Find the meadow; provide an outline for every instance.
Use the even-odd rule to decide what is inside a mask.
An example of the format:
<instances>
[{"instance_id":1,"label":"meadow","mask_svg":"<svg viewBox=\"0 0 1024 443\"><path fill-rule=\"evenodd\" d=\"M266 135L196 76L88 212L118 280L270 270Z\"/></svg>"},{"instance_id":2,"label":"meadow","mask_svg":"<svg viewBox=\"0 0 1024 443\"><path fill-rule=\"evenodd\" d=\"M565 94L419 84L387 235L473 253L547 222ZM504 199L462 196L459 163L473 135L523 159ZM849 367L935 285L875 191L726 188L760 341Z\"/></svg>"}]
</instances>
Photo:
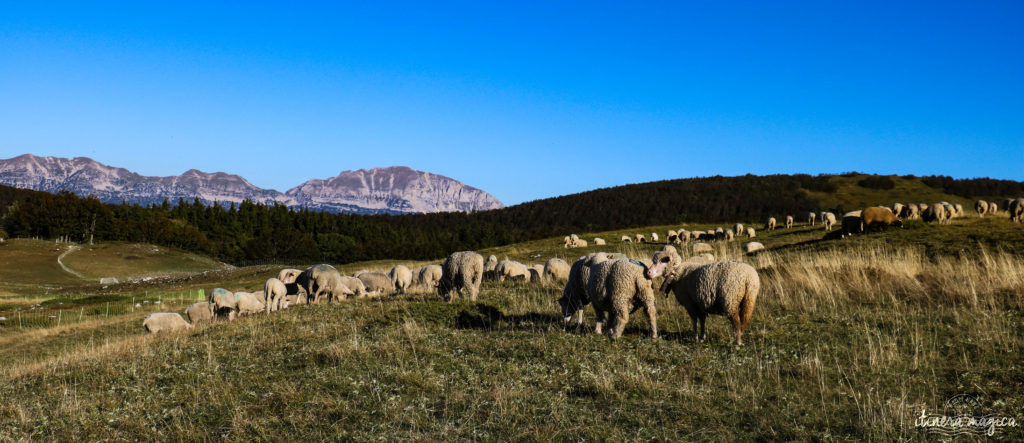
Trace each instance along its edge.
<instances>
[{"instance_id":1,"label":"meadow","mask_svg":"<svg viewBox=\"0 0 1024 443\"><path fill-rule=\"evenodd\" d=\"M966 217L946 227L910 221L905 229L825 241L820 226L757 232L768 249L752 256L741 253L742 240L714 243L716 258L747 261L758 270L762 284L755 315L742 347L733 346L726 318L709 317L707 343L692 340L689 318L673 297L658 297L660 340L651 340L645 315L638 311L618 342L592 332L593 312L589 307L584 327L564 326L559 313L560 286L518 282L484 282L478 302L444 302L423 287L411 294L298 307L179 333L146 335L140 324L147 312L179 311L215 287L253 291L284 265L232 268L209 263L173 272L200 262L183 258L150 261L154 270L135 272L124 258L125 244L95 249L123 252L90 256L90 276L116 270L126 276L158 271L165 278L103 287L49 265L59 251L14 244L0 250L0 261L15 253L36 261L24 274L3 270L0 300L0 398L0 439L226 439L246 440L369 439L548 440L926 439L933 437L914 425L921 412L941 413L949 398L971 395L981 413L1024 419L1024 256L1024 229L1003 218ZM558 257L569 261L594 250L618 252L646 260L662 245L619 243L622 234L665 232L676 225L581 234L581 238L603 237L609 245L566 250L558 237L478 251L531 264ZM59 320L15 325L12 314L39 305L34 311L61 312ZM339 271L386 270L400 262L413 268L430 262L376 261L338 265ZM998 429L998 437L1017 441L1024 436L1020 427ZM686 229L709 229L720 224L696 224ZM125 307L112 313L103 309L109 304Z\"/></svg>"}]
</instances>

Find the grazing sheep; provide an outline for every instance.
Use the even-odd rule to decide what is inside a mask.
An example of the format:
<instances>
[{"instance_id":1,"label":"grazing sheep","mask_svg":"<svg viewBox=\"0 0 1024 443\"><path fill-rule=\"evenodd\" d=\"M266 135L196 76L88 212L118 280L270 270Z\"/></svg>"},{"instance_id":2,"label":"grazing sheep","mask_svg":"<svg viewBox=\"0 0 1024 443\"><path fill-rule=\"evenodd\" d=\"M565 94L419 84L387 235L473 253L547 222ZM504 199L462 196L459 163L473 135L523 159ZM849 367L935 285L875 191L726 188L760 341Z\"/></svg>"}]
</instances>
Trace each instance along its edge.
<instances>
[{"instance_id":1,"label":"grazing sheep","mask_svg":"<svg viewBox=\"0 0 1024 443\"><path fill-rule=\"evenodd\" d=\"M559 258L552 258L545 263L542 274L543 276L543 281L552 283L561 284L568 281L570 269L570 265L565 261Z\"/></svg>"},{"instance_id":2,"label":"grazing sheep","mask_svg":"<svg viewBox=\"0 0 1024 443\"><path fill-rule=\"evenodd\" d=\"M496 280L496 275L495 271L498 263L497 257L494 255L490 255L484 265L484 278L490 281Z\"/></svg>"},{"instance_id":3,"label":"grazing sheep","mask_svg":"<svg viewBox=\"0 0 1024 443\"><path fill-rule=\"evenodd\" d=\"M752 227L747 227L747 237L750 238L755 238L756 236L756 232L754 228Z\"/></svg>"},{"instance_id":4,"label":"grazing sheep","mask_svg":"<svg viewBox=\"0 0 1024 443\"><path fill-rule=\"evenodd\" d=\"M983 216L989 212L989 202L982 200L978 200L975 204L975 208L980 218L985 217Z\"/></svg>"},{"instance_id":5,"label":"grazing sheep","mask_svg":"<svg viewBox=\"0 0 1024 443\"><path fill-rule=\"evenodd\" d=\"M421 286L428 288L436 288L443 274L442 269L440 265L427 265L420 269L417 278L417 283Z\"/></svg>"},{"instance_id":6,"label":"grazing sheep","mask_svg":"<svg viewBox=\"0 0 1024 443\"><path fill-rule=\"evenodd\" d=\"M920 214L920 210L918 205L914 204L907 204L909 205L904 205L901 211L898 216L904 219L917 219Z\"/></svg>"},{"instance_id":7,"label":"grazing sheep","mask_svg":"<svg viewBox=\"0 0 1024 443\"><path fill-rule=\"evenodd\" d=\"M234 294L238 299L238 315L249 315L265 311L266 309L264 301L262 300L262 296L249 292L235 292Z\"/></svg>"},{"instance_id":8,"label":"grazing sheep","mask_svg":"<svg viewBox=\"0 0 1024 443\"><path fill-rule=\"evenodd\" d=\"M496 271L498 281L505 281L506 279L526 281L529 281L530 276L527 266L516 261L508 260L499 261Z\"/></svg>"},{"instance_id":9,"label":"grazing sheep","mask_svg":"<svg viewBox=\"0 0 1024 443\"><path fill-rule=\"evenodd\" d=\"M281 309L281 304L288 293L286 285L279 278L270 278L265 282L264 291L267 299L266 308L267 313Z\"/></svg>"},{"instance_id":10,"label":"grazing sheep","mask_svg":"<svg viewBox=\"0 0 1024 443\"><path fill-rule=\"evenodd\" d=\"M668 230L666 238L666 241L670 244L674 243L677 240L678 236L677 232L674 230Z\"/></svg>"},{"instance_id":11,"label":"grazing sheep","mask_svg":"<svg viewBox=\"0 0 1024 443\"><path fill-rule=\"evenodd\" d=\"M635 237L635 242L640 243L646 243L646 240L643 234L636 234Z\"/></svg>"},{"instance_id":12,"label":"grazing sheep","mask_svg":"<svg viewBox=\"0 0 1024 443\"><path fill-rule=\"evenodd\" d=\"M631 313L642 307L648 315L651 329L652 338L657 339L657 313L651 279L647 275L647 267L639 262L623 259L604 261L592 267L587 284L587 291L596 313L595 332L601 333L607 315L609 337L613 340L619 338L625 328Z\"/></svg>"},{"instance_id":13,"label":"grazing sheep","mask_svg":"<svg viewBox=\"0 0 1024 443\"><path fill-rule=\"evenodd\" d=\"M341 276L337 269L330 265L326 264L319 264L310 267L296 278L295 283L300 287L304 289L311 303L319 303L325 296L329 302L336 298L344 299L346 291L341 289L339 286Z\"/></svg>"},{"instance_id":14,"label":"grazing sheep","mask_svg":"<svg viewBox=\"0 0 1024 443\"><path fill-rule=\"evenodd\" d=\"M742 333L750 324L760 287L759 277L755 269L749 265L735 261L722 261L694 267L681 262L678 255L668 252L658 251L652 259L654 265L647 270L647 276L653 279L665 273L665 281L662 287L666 293L671 290L690 315L696 341L706 340L705 320L708 314L728 316L733 326L736 346L742 345ZM698 322L701 330L698 335Z\"/></svg>"},{"instance_id":15,"label":"grazing sheep","mask_svg":"<svg viewBox=\"0 0 1024 443\"><path fill-rule=\"evenodd\" d=\"M626 235L622 235L620 238L620 241L626 243L631 243L634 241L633 240L630 236Z\"/></svg>"},{"instance_id":16,"label":"grazing sheep","mask_svg":"<svg viewBox=\"0 0 1024 443\"><path fill-rule=\"evenodd\" d=\"M225 317L230 321L234 319L238 312L238 297L232 292L222 288L215 288L210 293L208 301L212 306L215 317Z\"/></svg>"},{"instance_id":17,"label":"grazing sheep","mask_svg":"<svg viewBox=\"0 0 1024 443\"><path fill-rule=\"evenodd\" d=\"M904 207L905 206L901 203L897 202L893 204L892 211L894 214L899 215Z\"/></svg>"},{"instance_id":18,"label":"grazing sheep","mask_svg":"<svg viewBox=\"0 0 1024 443\"><path fill-rule=\"evenodd\" d=\"M1011 221L1018 223L1024 222L1024 198L1019 198L1011 201L1007 206L1007 210L1009 214Z\"/></svg>"},{"instance_id":19,"label":"grazing sheep","mask_svg":"<svg viewBox=\"0 0 1024 443\"><path fill-rule=\"evenodd\" d=\"M363 298L367 296L367 292L365 286L361 280L355 277L344 276L340 276L339 285L344 288L347 296L354 296L359 298Z\"/></svg>"},{"instance_id":20,"label":"grazing sheep","mask_svg":"<svg viewBox=\"0 0 1024 443\"><path fill-rule=\"evenodd\" d=\"M595 237L594 240L594 244L597 246L605 245L606 243L606 241L604 239Z\"/></svg>"},{"instance_id":21,"label":"grazing sheep","mask_svg":"<svg viewBox=\"0 0 1024 443\"><path fill-rule=\"evenodd\" d=\"M700 243L694 243L692 247L692 253L710 252L714 249L708 244L699 242Z\"/></svg>"},{"instance_id":22,"label":"grazing sheep","mask_svg":"<svg viewBox=\"0 0 1024 443\"><path fill-rule=\"evenodd\" d=\"M830 212L826 212L822 214L822 220L826 231L831 231L833 226L836 222L836 218L834 214Z\"/></svg>"},{"instance_id":23,"label":"grazing sheep","mask_svg":"<svg viewBox=\"0 0 1024 443\"><path fill-rule=\"evenodd\" d=\"M861 216L862 211L850 211L844 215L841 222L841 239L854 234L858 234L863 232L863 224Z\"/></svg>"},{"instance_id":24,"label":"grazing sheep","mask_svg":"<svg viewBox=\"0 0 1024 443\"><path fill-rule=\"evenodd\" d=\"M400 264L393 267L389 274L396 292L400 294L405 294L408 289L412 286L413 275L409 268Z\"/></svg>"},{"instance_id":25,"label":"grazing sheep","mask_svg":"<svg viewBox=\"0 0 1024 443\"><path fill-rule=\"evenodd\" d=\"M580 239L575 243L574 247L586 247L588 246L588 242L584 240Z\"/></svg>"},{"instance_id":26,"label":"grazing sheep","mask_svg":"<svg viewBox=\"0 0 1024 443\"><path fill-rule=\"evenodd\" d=\"M582 324L584 307L591 302L587 292L587 284L589 280L591 266L610 260L613 254L602 252L596 252L584 256L574 262L570 268L563 294L558 300L565 322L570 323L573 314L578 314L577 325Z\"/></svg>"},{"instance_id":27,"label":"grazing sheep","mask_svg":"<svg viewBox=\"0 0 1024 443\"><path fill-rule=\"evenodd\" d=\"M659 235L656 233L651 233L651 242L655 243L659 242Z\"/></svg>"},{"instance_id":28,"label":"grazing sheep","mask_svg":"<svg viewBox=\"0 0 1024 443\"><path fill-rule=\"evenodd\" d=\"M708 253L704 253L692 256L687 260L689 261L702 263L704 264L714 262L716 258L712 254Z\"/></svg>"},{"instance_id":29,"label":"grazing sheep","mask_svg":"<svg viewBox=\"0 0 1024 443\"><path fill-rule=\"evenodd\" d=\"M787 215L785 221L785 227L788 229L792 228L794 221L794 219L792 215Z\"/></svg>"},{"instance_id":30,"label":"grazing sheep","mask_svg":"<svg viewBox=\"0 0 1024 443\"><path fill-rule=\"evenodd\" d=\"M190 323L194 325L198 325L202 323L209 323L213 321L214 317L213 306L207 301L194 303L187 307L185 311L187 317Z\"/></svg>"},{"instance_id":31,"label":"grazing sheep","mask_svg":"<svg viewBox=\"0 0 1024 443\"><path fill-rule=\"evenodd\" d=\"M744 251L749 254L754 252L759 251L764 249L764 245L759 242L749 242L744 245Z\"/></svg>"},{"instance_id":32,"label":"grazing sheep","mask_svg":"<svg viewBox=\"0 0 1024 443\"><path fill-rule=\"evenodd\" d=\"M880 225L884 228L893 225L902 228L904 223L896 216L892 212L888 207L871 207L863 210L861 216L865 232L869 231L872 227Z\"/></svg>"},{"instance_id":33,"label":"grazing sheep","mask_svg":"<svg viewBox=\"0 0 1024 443\"><path fill-rule=\"evenodd\" d=\"M367 292L375 296L380 296L393 294L395 291L395 287L391 278L389 275L381 272L367 272L359 275L358 278L363 284Z\"/></svg>"},{"instance_id":34,"label":"grazing sheep","mask_svg":"<svg viewBox=\"0 0 1024 443\"><path fill-rule=\"evenodd\" d=\"M153 313L146 316L143 322L143 327L150 333L157 333L166 331L170 332L190 329L194 326L185 321L179 313L162 312L160 313Z\"/></svg>"},{"instance_id":35,"label":"grazing sheep","mask_svg":"<svg viewBox=\"0 0 1024 443\"><path fill-rule=\"evenodd\" d=\"M473 251L461 251L451 254L442 265L442 277L437 287L438 293L441 297L450 302L453 298L450 293L454 291L464 299L463 290L467 291L470 301L476 301L483 272L483 257Z\"/></svg>"},{"instance_id":36,"label":"grazing sheep","mask_svg":"<svg viewBox=\"0 0 1024 443\"><path fill-rule=\"evenodd\" d=\"M988 212L993 215L997 214L998 208L998 207L995 202L990 201L988 204Z\"/></svg>"},{"instance_id":37,"label":"grazing sheep","mask_svg":"<svg viewBox=\"0 0 1024 443\"><path fill-rule=\"evenodd\" d=\"M745 232L744 227L744 225L740 223L736 223L733 227L733 232L737 235L741 235Z\"/></svg>"},{"instance_id":38,"label":"grazing sheep","mask_svg":"<svg viewBox=\"0 0 1024 443\"><path fill-rule=\"evenodd\" d=\"M733 241L735 237L734 231L731 229L725 231L725 240L729 241Z\"/></svg>"},{"instance_id":39,"label":"grazing sheep","mask_svg":"<svg viewBox=\"0 0 1024 443\"><path fill-rule=\"evenodd\" d=\"M714 230L715 239L720 240L724 239L725 237L725 230L721 227L719 227Z\"/></svg>"},{"instance_id":40,"label":"grazing sheep","mask_svg":"<svg viewBox=\"0 0 1024 443\"><path fill-rule=\"evenodd\" d=\"M808 224L812 226L815 224L816 217L816 213L812 212L809 212L807 217L808 219Z\"/></svg>"},{"instance_id":41,"label":"grazing sheep","mask_svg":"<svg viewBox=\"0 0 1024 443\"><path fill-rule=\"evenodd\" d=\"M941 224L944 224L947 218L945 212L945 206L940 203L935 204L926 206L926 209L922 213L922 219L927 222L936 221Z\"/></svg>"},{"instance_id":42,"label":"grazing sheep","mask_svg":"<svg viewBox=\"0 0 1024 443\"><path fill-rule=\"evenodd\" d=\"M767 222L764 229L770 231L775 229L776 225L776 220L774 217L770 217Z\"/></svg>"},{"instance_id":43,"label":"grazing sheep","mask_svg":"<svg viewBox=\"0 0 1024 443\"><path fill-rule=\"evenodd\" d=\"M277 278L285 284L294 283L299 275L302 274L303 270L293 269L282 269L279 273Z\"/></svg>"},{"instance_id":44,"label":"grazing sheep","mask_svg":"<svg viewBox=\"0 0 1024 443\"><path fill-rule=\"evenodd\" d=\"M542 283L542 268L538 269L537 267L532 266L528 268L528 277L527 282ZM541 265L536 265L539 266Z\"/></svg>"}]
</instances>

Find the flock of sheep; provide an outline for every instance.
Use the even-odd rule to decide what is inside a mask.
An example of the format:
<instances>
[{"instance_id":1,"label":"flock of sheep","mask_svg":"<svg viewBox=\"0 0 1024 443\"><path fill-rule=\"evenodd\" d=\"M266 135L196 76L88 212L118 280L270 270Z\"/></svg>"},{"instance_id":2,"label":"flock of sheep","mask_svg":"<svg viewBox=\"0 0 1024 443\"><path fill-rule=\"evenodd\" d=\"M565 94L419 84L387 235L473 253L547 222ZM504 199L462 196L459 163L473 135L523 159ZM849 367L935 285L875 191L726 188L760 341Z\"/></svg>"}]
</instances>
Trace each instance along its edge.
<instances>
[{"instance_id":1,"label":"flock of sheep","mask_svg":"<svg viewBox=\"0 0 1024 443\"><path fill-rule=\"evenodd\" d=\"M654 301L654 279L663 277L657 292L672 293L689 314L697 341L706 338L704 322L708 314L727 316L733 325L735 343L740 346L742 333L750 324L760 285L758 274L752 266L736 261L716 261L706 241L735 239L737 232L755 239L756 229L737 223L730 229L719 228L707 231L669 230L666 244L654 254L649 265L617 253L594 252L581 257L572 264L558 258L530 266L511 260L500 261L492 254L486 261L475 251L454 252L440 265L427 265L415 271L398 264L389 273L361 271L350 277L341 275L334 267L323 263L304 270L285 269L266 281L263 292L232 292L222 288L213 289L207 301L193 304L186 309L187 322L179 313L154 313L145 318L143 325L150 332L184 329L220 318L232 320L237 316L273 312L293 305L404 293L417 286L436 291L445 301L451 301L455 294L475 302L482 280L504 281L509 280L565 285L559 303L566 324L578 313L577 324L582 324L584 306L593 305L596 316L595 332L600 333L607 325L607 333L614 339L621 335L631 313L642 308L649 317L652 336L657 339L657 314ZM965 216L962 205L940 202L933 204L894 204L892 208L877 206L844 213L838 235L844 237L880 226L902 226L902 219L921 219L947 225L952 218ZM1024 198L1005 200L1004 205L1013 222L1024 223ZM980 217L997 213L996 202L979 201L974 206ZM826 231L831 231L838 220L832 212L823 212L820 219ZM585 247L589 244L574 234L564 238L565 248ZM673 245L691 242L694 256L684 260ZM744 252L751 253L765 248L761 243L751 241L744 245ZM621 242L647 242L643 234L621 236ZM765 225L765 230L775 230L778 221L772 216ZM819 216L811 211L806 218L808 225L814 226ZM793 228L794 216L785 216L785 228ZM651 242L658 242L660 235L651 232ZM594 238L594 245L605 245L604 239Z\"/></svg>"}]
</instances>

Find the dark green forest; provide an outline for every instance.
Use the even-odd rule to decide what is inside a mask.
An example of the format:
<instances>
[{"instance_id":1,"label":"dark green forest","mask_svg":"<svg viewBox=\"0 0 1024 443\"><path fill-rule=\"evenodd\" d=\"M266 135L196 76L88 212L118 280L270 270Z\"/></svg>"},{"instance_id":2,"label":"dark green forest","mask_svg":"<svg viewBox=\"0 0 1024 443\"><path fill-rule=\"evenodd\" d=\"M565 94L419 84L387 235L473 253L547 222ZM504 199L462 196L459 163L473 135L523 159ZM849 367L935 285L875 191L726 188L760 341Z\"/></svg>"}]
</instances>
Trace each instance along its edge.
<instances>
[{"instance_id":1,"label":"dark green forest","mask_svg":"<svg viewBox=\"0 0 1024 443\"><path fill-rule=\"evenodd\" d=\"M205 205L197 201L164 202L159 205L108 204L67 193L54 194L0 186L3 230L11 237L57 238L65 237L73 241L121 241L153 243L208 255L231 264L273 260L292 262L326 261L336 263L380 259L439 259L453 251L477 249L573 233L692 222L721 222L763 220L766 216L815 209L841 210L841 208L820 208L803 190L834 192L836 188L827 175L748 175L736 177L710 177L662 181L605 188L571 195L532 201L501 209L472 213L445 213L394 215L365 215L335 214L245 202L238 205ZM975 195L1024 195L1024 183L1003 180L924 177L925 184L964 197ZM884 180L873 179L864 184L873 187Z\"/></svg>"}]
</instances>

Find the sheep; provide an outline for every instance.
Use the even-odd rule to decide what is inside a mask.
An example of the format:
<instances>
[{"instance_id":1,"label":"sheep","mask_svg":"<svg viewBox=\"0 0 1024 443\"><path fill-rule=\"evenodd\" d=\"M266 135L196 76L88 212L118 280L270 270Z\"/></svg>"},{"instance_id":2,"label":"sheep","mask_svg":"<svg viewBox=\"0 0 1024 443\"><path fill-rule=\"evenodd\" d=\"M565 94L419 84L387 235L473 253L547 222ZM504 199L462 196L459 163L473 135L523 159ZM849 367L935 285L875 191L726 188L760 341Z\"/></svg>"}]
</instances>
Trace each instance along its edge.
<instances>
[{"instance_id":1,"label":"sheep","mask_svg":"<svg viewBox=\"0 0 1024 443\"><path fill-rule=\"evenodd\" d=\"M602 246L606 244L606 242L605 240L601 238L595 237L594 240L594 244L597 246Z\"/></svg>"},{"instance_id":2,"label":"sheep","mask_svg":"<svg viewBox=\"0 0 1024 443\"><path fill-rule=\"evenodd\" d=\"M159 313L153 313L146 316L143 322L143 326L147 332L153 334L165 331L171 332L191 329L193 325L185 321L179 313L161 312Z\"/></svg>"},{"instance_id":3,"label":"sheep","mask_svg":"<svg viewBox=\"0 0 1024 443\"><path fill-rule=\"evenodd\" d=\"M897 202L893 204L892 210L893 214L896 214L897 216L901 213L904 206L902 203Z\"/></svg>"},{"instance_id":4,"label":"sheep","mask_svg":"<svg viewBox=\"0 0 1024 443\"><path fill-rule=\"evenodd\" d=\"M588 242L584 240L580 239L576 241L573 247L586 247L588 246Z\"/></svg>"},{"instance_id":5,"label":"sheep","mask_svg":"<svg viewBox=\"0 0 1024 443\"><path fill-rule=\"evenodd\" d=\"M527 267L521 263L510 260L504 260L499 262L496 269L497 281L504 281L507 279L529 281L530 275Z\"/></svg>"},{"instance_id":6,"label":"sheep","mask_svg":"<svg viewBox=\"0 0 1024 443\"><path fill-rule=\"evenodd\" d=\"M423 287L430 288L436 288L443 274L442 269L440 265L427 265L420 269L417 275L417 284Z\"/></svg>"},{"instance_id":7,"label":"sheep","mask_svg":"<svg viewBox=\"0 0 1024 443\"><path fill-rule=\"evenodd\" d=\"M341 274L332 266L327 264L319 264L310 267L301 274L294 280L296 284L304 289L308 297L312 303L319 303L325 296L329 302L336 298L344 299L346 291L339 287Z\"/></svg>"},{"instance_id":8,"label":"sheep","mask_svg":"<svg viewBox=\"0 0 1024 443\"><path fill-rule=\"evenodd\" d=\"M642 307L648 315L653 339L658 339L657 324L657 313L651 279L647 274L648 268L639 262L623 259L607 261L594 265L591 269L587 284L587 291L596 313L595 332L600 334L607 315L609 337L614 340L621 336L631 313Z\"/></svg>"},{"instance_id":9,"label":"sheep","mask_svg":"<svg viewBox=\"0 0 1024 443\"><path fill-rule=\"evenodd\" d=\"M646 240L643 234L636 234L635 237L635 242L638 243L646 243Z\"/></svg>"},{"instance_id":10,"label":"sheep","mask_svg":"<svg viewBox=\"0 0 1024 443\"><path fill-rule=\"evenodd\" d=\"M836 221L835 213L834 215L832 212L826 212L822 214L822 220L824 227L826 231L831 231Z\"/></svg>"},{"instance_id":11,"label":"sheep","mask_svg":"<svg viewBox=\"0 0 1024 443\"><path fill-rule=\"evenodd\" d=\"M705 320L708 314L727 316L732 322L736 346L742 345L742 333L749 325L752 319L757 298L760 288L760 280L756 270L750 265L735 261L725 261L696 266L682 262L674 251L658 251L652 258L654 265L647 270L647 276L652 279L665 273L665 281L662 286L664 291L675 293L677 301L686 309L691 319L696 341L706 340ZM698 322L701 326L698 335Z\"/></svg>"},{"instance_id":12,"label":"sheep","mask_svg":"<svg viewBox=\"0 0 1024 443\"><path fill-rule=\"evenodd\" d=\"M390 276L382 272L366 272L361 274L357 277L363 284L367 292L375 296L389 295L395 293L395 286Z\"/></svg>"},{"instance_id":13,"label":"sheep","mask_svg":"<svg viewBox=\"0 0 1024 443\"><path fill-rule=\"evenodd\" d=\"M785 226L788 230L789 229L793 227L794 219L792 215L787 215L785 221Z\"/></svg>"},{"instance_id":14,"label":"sheep","mask_svg":"<svg viewBox=\"0 0 1024 443\"><path fill-rule=\"evenodd\" d=\"M651 242L654 243L660 242L659 241L659 235L656 233L651 233Z\"/></svg>"},{"instance_id":15,"label":"sheep","mask_svg":"<svg viewBox=\"0 0 1024 443\"><path fill-rule=\"evenodd\" d=\"M851 211L844 214L841 223L841 231L840 236L843 238L855 234L863 233L863 223L861 217L862 211L857 211Z\"/></svg>"},{"instance_id":16,"label":"sheep","mask_svg":"<svg viewBox=\"0 0 1024 443\"><path fill-rule=\"evenodd\" d=\"M907 204L909 205L904 205L900 213L896 214L900 217L904 219L917 219L920 214L920 210L918 205L914 204Z\"/></svg>"},{"instance_id":17,"label":"sheep","mask_svg":"<svg viewBox=\"0 0 1024 443\"><path fill-rule=\"evenodd\" d=\"M678 237L678 233L674 230L669 230L667 231L666 240L668 244L670 244L675 243Z\"/></svg>"},{"instance_id":18,"label":"sheep","mask_svg":"<svg viewBox=\"0 0 1024 443\"><path fill-rule=\"evenodd\" d=\"M591 302L587 292L587 284L589 279L591 266L604 262L612 258L613 254L602 252L596 252L584 256L575 261L570 268L562 297L558 299L565 323L569 323L574 314L578 314L577 325L582 324L584 307Z\"/></svg>"},{"instance_id":19,"label":"sheep","mask_svg":"<svg viewBox=\"0 0 1024 443\"><path fill-rule=\"evenodd\" d=\"M706 243L698 242L700 243L694 243L692 247L692 253L711 252L713 247Z\"/></svg>"},{"instance_id":20,"label":"sheep","mask_svg":"<svg viewBox=\"0 0 1024 443\"><path fill-rule=\"evenodd\" d=\"M705 264L710 263L715 261L715 257L709 253L704 253L692 256L687 261L698 262Z\"/></svg>"},{"instance_id":21,"label":"sheep","mask_svg":"<svg viewBox=\"0 0 1024 443\"><path fill-rule=\"evenodd\" d=\"M413 275L409 268L400 264L393 267L389 273L391 280L396 292L400 294L405 294L408 289L412 286Z\"/></svg>"},{"instance_id":22,"label":"sheep","mask_svg":"<svg viewBox=\"0 0 1024 443\"><path fill-rule=\"evenodd\" d=\"M744 227L744 225L740 223L736 223L733 227L733 231L736 235L740 235L745 232Z\"/></svg>"},{"instance_id":23,"label":"sheep","mask_svg":"<svg viewBox=\"0 0 1024 443\"><path fill-rule=\"evenodd\" d=\"M346 276L340 276L340 285L344 286L348 291L350 295L360 298L363 298L367 296L367 292L364 283L358 278Z\"/></svg>"},{"instance_id":24,"label":"sheep","mask_svg":"<svg viewBox=\"0 0 1024 443\"><path fill-rule=\"evenodd\" d=\"M295 279L304 271L296 269L282 269L279 273L277 278L284 283L293 283L297 280Z\"/></svg>"},{"instance_id":25,"label":"sheep","mask_svg":"<svg viewBox=\"0 0 1024 443\"><path fill-rule=\"evenodd\" d=\"M994 201L990 201L988 204L988 212L993 215L997 214L998 208L998 207Z\"/></svg>"},{"instance_id":26,"label":"sheep","mask_svg":"<svg viewBox=\"0 0 1024 443\"><path fill-rule=\"evenodd\" d=\"M770 231L775 229L776 225L776 220L774 217L770 217L767 222L764 229Z\"/></svg>"},{"instance_id":27,"label":"sheep","mask_svg":"<svg viewBox=\"0 0 1024 443\"><path fill-rule=\"evenodd\" d=\"M750 238L755 238L756 236L756 232L754 228L752 227L747 227L747 237Z\"/></svg>"},{"instance_id":28,"label":"sheep","mask_svg":"<svg viewBox=\"0 0 1024 443\"><path fill-rule=\"evenodd\" d=\"M537 283L543 283L542 274L543 269L541 265L536 265L528 268L528 277L527 281ZM540 270L536 266L541 266Z\"/></svg>"},{"instance_id":29,"label":"sheep","mask_svg":"<svg viewBox=\"0 0 1024 443\"><path fill-rule=\"evenodd\" d=\"M238 299L238 315L249 315L265 311L265 304L261 297L255 293L247 292L235 292L234 294Z\"/></svg>"},{"instance_id":30,"label":"sheep","mask_svg":"<svg viewBox=\"0 0 1024 443\"><path fill-rule=\"evenodd\" d=\"M442 265L442 277L437 287L438 295L450 303L453 299L452 291L456 292L460 298L464 298L463 291L468 292L468 298L472 301L476 301L483 272L483 257L473 251L459 251L448 256Z\"/></svg>"},{"instance_id":31,"label":"sheep","mask_svg":"<svg viewBox=\"0 0 1024 443\"><path fill-rule=\"evenodd\" d=\"M744 245L744 251L749 254L754 252L759 251L764 249L764 245L759 242L749 242Z\"/></svg>"},{"instance_id":32,"label":"sheep","mask_svg":"<svg viewBox=\"0 0 1024 443\"><path fill-rule=\"evenodd\" d=\"M492 281L496 279L496 275L495 270L497 266L498 261L496 255L490 255L484 265L483 270L484 274L483 277L488 280Z\"/></svg>"},{"instance_id":33,"label":"sheep","mask_svg":"<svg viewBox=\"0 0 1024 443\"><path fill-rule=\"evenodd\" d=\"M734 231L731 229L725 231L725 240L729 241L733 241L735 237Z\"/></svg>"},{"instance_id":34,"label":"sheep","mask_svg":"<svg viewBox=\"0 0 1024 443\"><path fill-rule=\"evenodd\" d=\"M1011 221L1018 223L1024 222L1024 198L1020 198L1013 200L1007 205L1006 205Z\"/></svg>"},{"instance_id":35,"label":"sheep","mask_svg":"<svg viewBox=\"0 0 1024 443\"><path fill-rule=\"evenodd\" d=\"M717 227L714 232L715 238L717 240L721 240L725 238L725 230L721 227Z\"/></svg>"},{"instance_id":36,"label":"sheep","mask_svg":"<svg viewBox=\"0 0 1024 443\"><path fill-rule=\"evenodd\" d=\"M623 235L620 237L620 241L624 243L632 243L633 241L633 239L628 235Z\"/></svg>"},{"instance_id":37,"label":"sheep","mask_svg":"<svg viewBox=\"0 0 1024 443\"><path fill-rule=\"evenodd\" d=\"M215 317L225 317L230 321L234 319L238 311L238 297L233 293L223 288L215 288L210 293L208 301L212 306Z\"/></svg>"},{"instance_id":38,"label":"sheep","mask_svg":"<svg viewBox=\"0 0 1024 443\"><path fill-rule=\"evenodd\" d=\"M975 208L978 215L981 219L989 210L989 203L984 200L978 200L975 204Z\"/></svg>"},{"instance_id":39,"label":"sheep","mask_svg":"<svg viewBox=\"0 0 1024 443\"><path fill-rule=\"evenodd\" d=\"M940 224L944 224L947 218L945 212L945 206L940 203L933 204L935 205L926 206L926 209L922 213L922 219L927 222L936 221Z\"/></svg>"},{"instance_id":40,"label":"sheep","mask_svg":"<svg viewBox=\"0 0 1024 443\"><path fill-rule=\"evenodd\" d=\"M865 231L869 231L873 226L880 225L887 228L890 224L902 228L904 223L896 216L892 212L888 207L871 207L862 210L861 217Z\"/></svg>"},{"instance_id":41,"label":"sheep","mask_svg":"<svg viewBox=\"0 0 1024 443\"><path fill-rule=\"evenodd\" d=\"M808 224L812 226L815 224L816 217L816 213L812 212L809 212L807 217L808 219Z\"/></svg>"},{"instance_id":42,"label":"sheep","mask_svg":"<svg viewBox=\"0 0 1024 443\"><path fill-rule=\"evenodd\" d=\"M542 275L542 281L560 284L568 281L570 269L570 265L565 261L559 258L551 258L544 265Z\"/></svg>"},{"instance_id":43,"label":"sheep","mask_svg":"<svg viewBox=\"0 0 1024 443\"><path fill-rule=\"evenodd\" d=\"M264 289L267 298L266 309L267 313L281 309L281 304L288 293L286 285L279 278L270 278L265 282Z\"/></svg>"},{"instance_id":44,"label":"sheep","mask_svg":"<svg viewBox=\"0 0 1024 443\"><path fill-rule=\"evenodd\" d=\"M203 301L192 304L186 308L185 312L189 322L195 325L212 322L214 318L213 306L207 301Z\"/></svg>"}]
</instances>

